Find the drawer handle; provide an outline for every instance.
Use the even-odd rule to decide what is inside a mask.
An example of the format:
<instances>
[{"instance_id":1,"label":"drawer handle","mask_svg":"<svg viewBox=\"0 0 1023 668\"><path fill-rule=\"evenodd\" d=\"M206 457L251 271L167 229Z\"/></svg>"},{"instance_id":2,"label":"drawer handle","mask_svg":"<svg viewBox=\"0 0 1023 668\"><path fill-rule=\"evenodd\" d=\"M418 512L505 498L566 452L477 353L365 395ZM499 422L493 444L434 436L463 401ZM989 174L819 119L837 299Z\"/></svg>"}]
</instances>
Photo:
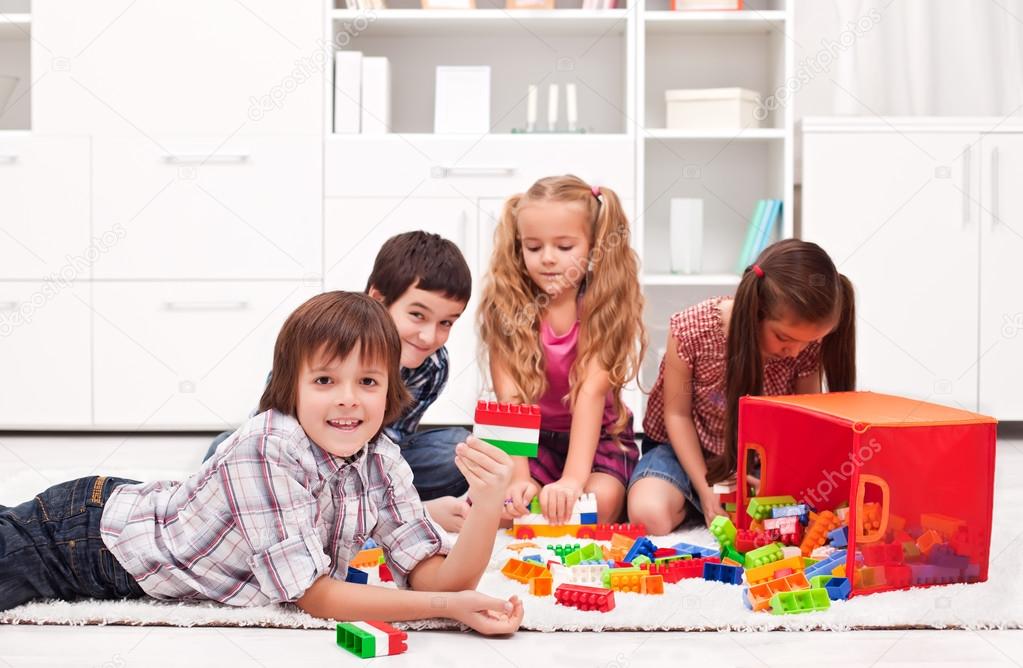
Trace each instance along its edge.
<instances>
[{"instance_id":1,"label":"drawer handle","mask_svg":"<svg viewBox=\"0 0 1023 668\"><path fill-rule=\"evenodd\" d=\"M249 309L249 303L245 301L228 302L164 302L164 306L165 310L175 312L230 312L243 311Z\"/></svg>"},{"instance_id":2,"label":"drawer handle","mask_svg":"<svg viewBox=\"0 0 1023 668\"><path fill-rule=\"evenodd\" d=\"M478 176L490 177L511 176L517 172L517 168L513 166L484 166L470 167L437 165L433 165L430 170L430 174L432 178L438 178Z\"/></svg>"},{"instance_id":3,"label":"drawer handle","mask_svg":"<svg viewBox=\"0 0 1023 668\"><path fill-rule=\"evenodd\" d=\"M0 302L0 311L13 311L18 309L19 303L15 301L6 301L4 302Z\"/></svg>"},{"instance_id":4,"label":"drawer handle","mask_svg":"<svg viewBox=\"0 0 1023 668\"><path fill-rule=\"evenodd\" d=\"M198 154L166 154L162 156L163 161L169 164L207 164L211 163L224 164L240 164L250 161L251 154L243 154L214 154L210 155Z\"/></svg>"},{"instance_id":5,"label":"drawer handle","mask_svg":"<svg viewBox=\"0 0 1023 668\"><path fill-rule=\"evenodd\" d=\"M0 154L0 163L11 164L17 162L19 157L18 154Z\"/></svg>"}]
</instances>

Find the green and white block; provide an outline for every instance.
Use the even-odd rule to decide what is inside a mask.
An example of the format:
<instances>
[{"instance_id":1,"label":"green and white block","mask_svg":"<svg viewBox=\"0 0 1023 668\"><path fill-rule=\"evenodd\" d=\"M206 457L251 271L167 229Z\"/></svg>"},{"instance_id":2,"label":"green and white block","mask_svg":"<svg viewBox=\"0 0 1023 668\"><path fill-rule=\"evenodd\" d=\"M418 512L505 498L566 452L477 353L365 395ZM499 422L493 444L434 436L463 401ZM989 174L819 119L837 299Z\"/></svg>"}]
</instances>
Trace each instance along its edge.
<instances>
[{"instance_id":1,"label":"green and white block","mask_svg":"<svg viewBox=\"0 0 1023 668\"><path fill-rule=\"evenodd\" d=\"M526 428L484 424L475 424L474 429L474 434L483 441L495 446L514 456L537 457L539 434L539 429L530 429Z\"/></svg>"},{"instance_id":2,"label":"green and white block","mask_svg":"<svg viewBox=\"0 0 1023 668\"><path fill-rule=\"evenodd\" d=\"M366 622L354 621L354 622L337 623L336 639L337 645L362 658L370 658L390 655L405 652L404 639L407 635L402 633L396 638L384 631Z\"/></svg>"}]
</instances>

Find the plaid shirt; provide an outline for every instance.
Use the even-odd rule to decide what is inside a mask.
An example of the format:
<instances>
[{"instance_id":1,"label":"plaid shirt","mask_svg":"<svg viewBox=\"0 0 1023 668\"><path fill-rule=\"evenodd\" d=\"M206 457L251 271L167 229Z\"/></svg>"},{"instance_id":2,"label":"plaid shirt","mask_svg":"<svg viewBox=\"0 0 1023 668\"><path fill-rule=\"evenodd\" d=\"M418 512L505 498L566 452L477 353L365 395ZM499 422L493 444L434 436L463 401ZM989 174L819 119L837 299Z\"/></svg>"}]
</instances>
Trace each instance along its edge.
<instances>
[{"instance_id":1,"label":"plaid shirt","mask_svg":"<svg viewBox=\"0 0 1023 668\"><path fill-rule=\"evenodd\" d=\"M713 456L722 454L725 446L726 406L725 390L727 347L720 307L723 296L706 300L672 316L668 327L676 345L675 352L689 367L692 373L691 398L692 417L701 447ZM795 393L795 382L799 378L819 372L821 345L815 341L802 350L795 358L770 359L765 361L763 371L763 395L768 397ZM644 418L644 434L650 439L664 443L670 442L664 420L664 380L665 362L662 358L658 375L648 401Z\"/></svg>"},{"instance_id":2,"label":"plaid shirt","mask_svg":"<svg viewBox=\"0 0 1023 668\"><path fill-rule=\"evenodd\" d=\"M416 431L424 413L437 399L448 380L449 370L448 354L445 347L441 347L418 367L413 369L401 368L401 376L414 402L402 416L384 428L384 433L396 443L402 443Z\"/></svg>"},{"instance_id":3,"label":"plaid shirt","mask_svg":"<svg viewBox=\"0 0 1023 668\"><path fill-rule=\"evenodd\" d=\"M412 484L412 473L396 445L383 435L348 460L331 455L310 441L295 418L269 410L250 419L196 473L182 482L162 481L119 486L111 495L102 514L101 533L105 545L148 595L160 599L206 599L240 607L297 600L322 574L344 581L348 563L370 536L382 547L397 585L405 587L408 575L423 559L450 551L450 539L428 519Z\"/></svg>"}]
</instances>

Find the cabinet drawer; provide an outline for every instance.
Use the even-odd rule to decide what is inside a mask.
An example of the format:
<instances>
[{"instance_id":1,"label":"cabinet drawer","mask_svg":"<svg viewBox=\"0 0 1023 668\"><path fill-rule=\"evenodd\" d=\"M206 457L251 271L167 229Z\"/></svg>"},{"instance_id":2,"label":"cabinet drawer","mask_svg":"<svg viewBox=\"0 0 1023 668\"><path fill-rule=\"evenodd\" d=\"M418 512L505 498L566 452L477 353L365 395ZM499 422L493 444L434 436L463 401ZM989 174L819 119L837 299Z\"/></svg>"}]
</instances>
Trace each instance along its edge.
<instances>
[{"instance_id":1,"label":"cabinet drawer","mask_svg":"<svg viewBox=\"0 0 1023 668\"><path fill-rule=\"evenodd\" d=\"M72 272L77 279L89 278L90 257L95 256L114 236L97 231L97 249L90 249L90 147L88 138L76 136L42 136L18 132L0 132L0 274L0 278L31 279L63 274L68 278Z\"/></svg>"},{"instance_id":2,"label":"cabinet drawer","mask_svg":"<svg viewBox=\"0 0 1023 668\"><path fill-rule=\"evenodd\" d=\"M4 282L0 283L0 367L3 371L3 381L0 385L0 429L86 427L91 423L91 382L89 286L87 282L70 283L50 282Z\"/></svg>"},{"instance_id":3,"label":"cabinet drawer","mask_svg":"<svg viewBox=\"0 0 1023 668\"><path fill-rule=\"evenodd\" d=\"M73 0L32 0L32 41L38 48L32 48L32 69L37 79L32 92L33 130L48 132L80 131L134 136L173 132L214 133L223 138L237 132L321 132L323 120L323 73L329 71L329 55L323 48L323 3L306 1L286 3L275 0L106 0L98 3Z\"/></svg>"},{"instance_id":4,"label":"cabinet drawer","mask_svg":"<svg viewBox=\"0 0 1023 668\"><path fill-rule=\"evenodd\" d=\"M94 146L94 214L96 226L122 225L126 236L94 266L94 277L118 279L303 279L321 274L321 147L318 138L278 136L236 137L226 141L212 137L159 137L156 143L143 139L96 139Z\"/></svg>"},{"instance_id":5,"label":"cabinet drawer","mask_svg":"<svg viewBox=\"0 0 1023 668\"><path fill-rule=\"evenodd\" d=\"M326 144L326 196L376 197L381 196L449 197L472 196L506 197L525 190L537 179L552 175L572 173L591 183L613 188L622 197L632 197L634 188L633 142L625 136L607 136L552 138L539 136L491 135L484 138L417 135L391 135L380 137L330 137Z\"/></svg>"},{"instance_id":6,"label":"cabinet drawer","mask_svg":"<svg viewBox=\"0 0 1023 668\"><path fill-rule=\"evenodd\" d=\"M99 427L140 429L220 429L244 420L258 403L272 360L273 345L284 320L298 305L319 291L319 287L289 282L130 282L94 284L95 421Z\"/></svg>"}]
</instances>

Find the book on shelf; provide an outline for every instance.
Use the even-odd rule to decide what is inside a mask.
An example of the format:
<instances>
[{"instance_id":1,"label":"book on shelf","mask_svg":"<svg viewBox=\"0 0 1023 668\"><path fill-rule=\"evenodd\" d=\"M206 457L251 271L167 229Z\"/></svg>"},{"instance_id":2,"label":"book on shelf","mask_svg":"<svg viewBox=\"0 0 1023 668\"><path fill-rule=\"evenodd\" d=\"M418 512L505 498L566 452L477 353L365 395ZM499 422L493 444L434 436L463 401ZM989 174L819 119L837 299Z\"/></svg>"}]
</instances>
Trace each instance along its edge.
<instances>
[{"instance_id":1,"label":"book on shelf","mask_svg":"<svg viewBox=\"0 0 1023 668\"><path fill-rule=\"evenodd\" d=\"M617 8L617 0L583 0L582 9L585 10L598 10L613 9Z\"/></svg>"},{"instance_id":2,"label":"book on shelf","mask_svg":"<svg viewBox=\"0 0 1023 668\"><path fill-rule=\"evenodd\" d=\"M386 134L390 132L391 120L391 74L389 58L383 57L364 57L362 59L361 112L361 133L366 134Z\"/></svg>"},{"instance_id":3,"label":"book on shelf","mask_svg":"<svg viewBox=\"0 0 1023 668\"><path fill-rule=\"evenodd\" d=\"M741 275L749 265L753 263L760 254L771 242L774 236L774 231L781 216L782 201L775 199L762 199L757 201L753 214L750 219L736 268L736 272Z\"/></svg>"},{"instance_id":4,"label":"book on shelf","mask_svg":"<svg viewBox=\"0 0 1023 668\"><path fill-rule=\"evenodd\" d=\"M334 102L334 119L333 132L337 134L358 134L361 130L362 82L363 53L358 51L346 51L342 50L335 52Z\"/></svg>"}]
</instances>

